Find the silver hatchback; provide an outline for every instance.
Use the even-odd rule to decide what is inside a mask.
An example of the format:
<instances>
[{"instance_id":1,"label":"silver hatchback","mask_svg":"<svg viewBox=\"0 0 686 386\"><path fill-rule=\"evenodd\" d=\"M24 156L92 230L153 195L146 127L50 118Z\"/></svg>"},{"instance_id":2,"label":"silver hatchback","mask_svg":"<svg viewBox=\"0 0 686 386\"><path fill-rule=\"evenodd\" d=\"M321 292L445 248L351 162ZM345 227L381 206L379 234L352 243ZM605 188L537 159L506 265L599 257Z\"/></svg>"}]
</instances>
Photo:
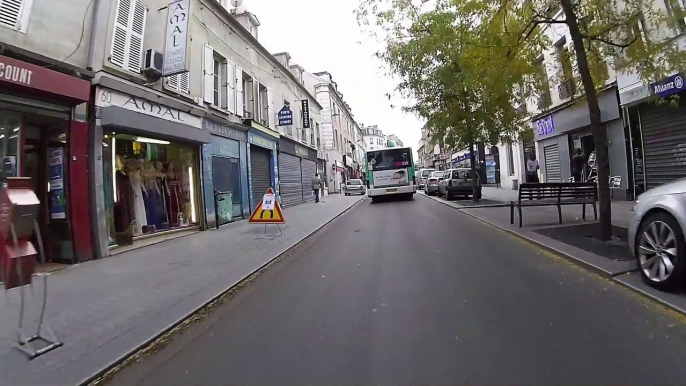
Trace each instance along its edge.
<instances>
[{"instance_id":1,"label":"silver hatchback","mask_svg":"<svg viewBox=\"0 0 686 386\"><path fill-rule=\"evenodd\" d=\"M346 182L344 186L345 194L346 196L351 195L362 195L366 194L366 189L364 185L360 179L351 179Z\"/></svg>"},{"instance_id":2,"label":"silver hatchback","mask_svg":"<svg viewBox=\"0 0 686 386\"><path fill-rule=\"evenodd\" d=\"M665 289L683 285L686 278L686 241L684 237L684 229L686 229L686 179L681 179L653 189L639 196L632 211L633 217L629 224L628 241L629 246L639 265L639 271L646 282L655 287Z\"/></svg>"}]
</instances>

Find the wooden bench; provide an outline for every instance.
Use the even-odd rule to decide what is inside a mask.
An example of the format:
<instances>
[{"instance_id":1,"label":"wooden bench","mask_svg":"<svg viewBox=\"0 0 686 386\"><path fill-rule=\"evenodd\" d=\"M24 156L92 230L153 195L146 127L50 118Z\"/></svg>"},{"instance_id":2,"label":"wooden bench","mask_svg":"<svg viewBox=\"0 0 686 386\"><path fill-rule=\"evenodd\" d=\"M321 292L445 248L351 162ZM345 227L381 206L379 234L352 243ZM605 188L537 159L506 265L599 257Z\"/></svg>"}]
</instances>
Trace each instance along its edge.
<instances>
[{"instance_id":1,"label":"wooden bench","mask_svg":"<svg viewBox=\"0 0 686 386\"><path fill-rule=\"evenodd\" d=\"M582 218L585 219L586 211L586 204L592 205L596 221L597 219L597 209L596 205L597 197L597 185L592 182L585 182L577 183L564 182L560 183L525 183L520 185L519 190L518 201L511 201L511 224L514 224L514 210L516 206L519 214L519 226L522 227L522 207L556 206L558 210L559 223L562 223L562 212L561 207L564 205L583 205Z\"/></svg>"}]
</instances>

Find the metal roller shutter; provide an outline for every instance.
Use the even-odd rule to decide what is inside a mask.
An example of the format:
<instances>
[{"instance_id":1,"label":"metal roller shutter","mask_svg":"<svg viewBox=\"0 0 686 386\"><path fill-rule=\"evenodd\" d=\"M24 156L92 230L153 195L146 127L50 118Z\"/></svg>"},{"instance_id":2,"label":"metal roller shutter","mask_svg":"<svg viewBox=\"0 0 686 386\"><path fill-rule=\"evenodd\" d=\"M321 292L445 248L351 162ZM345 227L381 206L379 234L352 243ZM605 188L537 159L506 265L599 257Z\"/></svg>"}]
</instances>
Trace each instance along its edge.
<instances>
[{"instance_id":1,"label":"metal roller shutter","mask_svg":"<svg viewBox=\"0 0 686 386\"><path fill-rule=\"evenodd\" d=\"M561 171L559 151L558 144L552 144L544 147L545 173L545 182L557 182L561 181Z\"/></svg>"},{"instance_id":2,"label":"metal roller shutter","mask_svg":"<svg viewBox=\"0 0 686 386\"><path fill-rule=\"evenodd\" d=\"M251 167L251 179L253 210L262 199L267 190L271 187L270 168L270 164L269 160L270 156L269 151L258 147L251 147L250 152L251 157L250 161Z\"/></svg>"},{"instance_id":3,"label":"metal roller shutter","mask_svg":"<svg viewBox=\"0 0 686 386\"><path fill-rule=\"evenodd\" d=\"M303 191L300 158L286 153L279 153L279 178L281 201L282 207L287 207L297 205L303 203Z\"/></svg>"},{"instance_id":4,"label":"metal roller shutter","mask_svg":"<svg viewBox=\"0 0 686 386\"><path fill-rule=\"evenodd\" d=\"M314 201L315 197L314 197L312 188L311 181L314 177L317 171L317 167L316 162L309 160L305 159L301 159L302 177L303 184L302 188L302 192L303 200L306 202Z\"/></svg>"},{"instance_id":5,"label":"metal roller shutter","mask_svg":"<svg viewBox=\"0 0 686 386\"><path fill-rule=\"evenodd\" d=\"M643 138L644 158L646 181L646 188L651 189L669 182L686 177L686 108L681 106L677 107L657 106L647 105L640 107L639 111Z\"/></svg>"}]
</instances>

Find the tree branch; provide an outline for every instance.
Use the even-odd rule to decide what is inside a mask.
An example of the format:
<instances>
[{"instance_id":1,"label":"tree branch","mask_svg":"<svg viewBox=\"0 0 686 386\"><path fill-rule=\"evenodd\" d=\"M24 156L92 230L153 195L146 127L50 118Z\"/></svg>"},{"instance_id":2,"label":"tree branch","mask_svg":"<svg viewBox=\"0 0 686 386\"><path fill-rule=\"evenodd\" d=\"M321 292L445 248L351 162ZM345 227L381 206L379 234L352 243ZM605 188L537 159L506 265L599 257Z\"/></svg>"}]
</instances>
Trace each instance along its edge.
<instances>
[{"instance_id":1,"label":"tree branch","mask_svg":"<svg viewBox=\"0 0 686 386\"><path fill-rule=\"evenodd\" d=\"M599 37L589 37L581 35L584 37L588 39L597 41L616 47L624 49L629 47L630 46L638 40L638 37L634 37L630 42L621 44L622 43L616 43L606 39Z\"/></svg>"}]
</instances>

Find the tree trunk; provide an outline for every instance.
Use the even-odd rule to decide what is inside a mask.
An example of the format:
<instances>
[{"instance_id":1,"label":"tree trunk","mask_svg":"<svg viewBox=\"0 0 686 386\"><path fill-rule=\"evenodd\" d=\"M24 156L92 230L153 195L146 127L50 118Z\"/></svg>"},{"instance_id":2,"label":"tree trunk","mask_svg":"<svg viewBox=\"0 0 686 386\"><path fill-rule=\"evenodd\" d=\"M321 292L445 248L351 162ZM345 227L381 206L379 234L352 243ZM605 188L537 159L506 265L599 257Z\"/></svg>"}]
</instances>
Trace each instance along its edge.
<instances>
[{"instance_id":1,"label":"tree trunk","mask_svg":"<svg viewBox=\"0 0 686 386\"><path fill-rule=\"evenodd\" d=\"M478 202L477 193L477 178L476 165L476 161L474 153L474 146L475 144L473 139L470 139L469 149L470 153L470 162L472 190L472 202Z\"/></svg>"},{"instance_id":2,"label":"tree trunk","mask_svg":"<svg viewBox=\"0 0 686 386\"><path fill-rule=\"evenodd\" d=\"M601 114L593 81L588 64L587 54L583 42L573 4L571 0L560 0L573 43L579 72L586 96L591 125L591 130L596 150L596 165L597 169L600 223L600 236L602 240L610 240L612 235L611 210L609 183L609 161L607 137L607 133L601 122Z\"/></svg>"}]
</instances>

